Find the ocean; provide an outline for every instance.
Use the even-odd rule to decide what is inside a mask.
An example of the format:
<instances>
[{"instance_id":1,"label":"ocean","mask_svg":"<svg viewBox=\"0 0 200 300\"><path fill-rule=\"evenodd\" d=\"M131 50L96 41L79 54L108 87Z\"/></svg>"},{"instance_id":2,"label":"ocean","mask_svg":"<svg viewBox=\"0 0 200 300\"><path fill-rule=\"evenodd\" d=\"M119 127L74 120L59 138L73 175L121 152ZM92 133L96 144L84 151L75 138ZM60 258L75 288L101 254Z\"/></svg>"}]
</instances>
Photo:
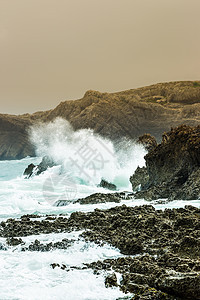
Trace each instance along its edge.
<instances>
[{"instance_id":1,"label":"ocean","mask_svg":"<svg viewBox=\"0 0 200 300\"><path fill-rule=\"evenodd\" d=\"M184 207L187 203L200 208L200 200L189 201L180 200L170 202L164 201L155 201L149 202L132 198L128 200L123 200L119 203L107 203L82 205L78 203L73 204L74 200L88 196L94 193L108 193L112 191L97 186L102 178L115 184L118 191L132 192L129 178L138 166L144 166L146 150L141 146L132 141L124 140L116 146L109 141L93 134L91 130L81 130L75 133L66 121L59 119L45 127L41 124L31 130L30 136L36 148L37 157L32 158L28 157L20 160L6 161L0 161L0 222L12 218L18 218L25 214L32 214L42 217L47 214L64 214L66 218L74 211L90 212L97 208L105 209L124 204L128 206L136 206L146 204L151 204L157 209ZM74 244L65 250L58 249L47 252L39 252L21 251L22 245L11 247L6 246L7 250L3 249L6 244L6 238L0 238L0 263L1 267L0 278L0 300L43 299L102 300L115 299L126 296L117 288L105 288L103 274L95 275L91 269L63 271L59 268L52 269L50 265L56 263L79 267L86 263L123 256L117 249L107 244L101 246L87 242L79 237L80 232L73 232L69 233L45 234L23 237L26 247L36 239L44 243L60 241L65 238L75 240ZM56 165L39 175L26 179L23 173L26 167L30 164L38 165L46 154L54 159ZM66 204L63 206L55 206L60 202ZM117 274L119 281L121 274Z\"/></svg>"}]
</instances>

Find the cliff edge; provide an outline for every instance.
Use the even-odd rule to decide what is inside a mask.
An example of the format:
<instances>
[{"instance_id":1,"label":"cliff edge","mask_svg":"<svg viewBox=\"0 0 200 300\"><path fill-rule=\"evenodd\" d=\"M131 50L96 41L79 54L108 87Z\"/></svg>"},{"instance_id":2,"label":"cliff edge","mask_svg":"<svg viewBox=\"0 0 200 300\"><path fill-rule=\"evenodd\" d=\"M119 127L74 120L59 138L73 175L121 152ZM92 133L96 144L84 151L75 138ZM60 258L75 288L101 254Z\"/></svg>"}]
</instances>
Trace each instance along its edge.
<instances>
[{"instance_id":1,"label":"cliff edge","mask_svg":"<svg viewBox=\"0 0 200 300\"><path fill-rule=\"evenodd\" d=\"M70 122L75 130L83 128L91 128L97 133L110 139L115 140L125 137L136 139L144 133L148 133L154 136L160 142L163 131L170 131L171 126L176 126L183 124L194 126L200 124L200 81L176 81L178 82L161 83L136 89L113 93L101 93L97 91L87 91L82 99L61 102L56 108L49 111L42 112L38 112L34 114L26 114L17 116L0 114L0 159L17 159L34 155L34 150L28 138L28 127L39 121L47 122L52 121L57 117L62 117Z\"/></svg>"}]
</instances>

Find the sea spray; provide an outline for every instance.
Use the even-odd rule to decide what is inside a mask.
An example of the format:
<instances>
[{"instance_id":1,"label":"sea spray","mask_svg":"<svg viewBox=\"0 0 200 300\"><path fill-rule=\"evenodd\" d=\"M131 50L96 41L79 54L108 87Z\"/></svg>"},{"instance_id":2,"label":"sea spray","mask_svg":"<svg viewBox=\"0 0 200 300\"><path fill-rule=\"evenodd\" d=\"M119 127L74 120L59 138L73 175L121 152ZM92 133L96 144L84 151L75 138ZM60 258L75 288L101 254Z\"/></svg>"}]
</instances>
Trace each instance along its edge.
<instances>
[{"instance_id":1,"label":"sea spray","mask_svg":"<svg viewBox=\"0 0 200 300\"><path fill-rule=\"evenodd\" d=\"M0 220L12 216L19 216L24 213L63 213L67 208L57 208L52 206L57 200L68 200L68 211L79 210L94 210L93 206L84 207L77 204L71 204L76 199L83 198L97 192L102 193L106 193L111 191L97 186L102 178L115 184L119 191L127 190L131 191L129 179L138 165L143 167L145 151L143 147L130 140L122 140L116 144L93 133L93 131L88 129L80 130L75 132L69 123L65 120L59 118L54 121L47 123L41 123L30 128L30 137L32 142L36 148L38 157L12 161L0 161ZM30 164L38 165L45 155L52 157L57 165L48 169L38 176L34 176L29 179L24 179L23 173L26 167ZM90 159L84 165L81 156L77 156L79 150L85 149L87 155L92 153L90 158L94 158L93 152L89 152L86 145L94 151L99 160L94 161ZM80 170L73 162L74 159L79 164ZM98 207L104 207L103 204Z\"/></svg>"},{"instance_id":2,"label":"sea spray","mask_svg":"<svg viewBox=\"0 0 200 300\"><path fill-rule=\"evenodd\" d=\"M129 178L137 167L145 165L144 156L146 152L142 145L138 145L133 141L125 139L121 140L122 141L115 146L111 141L96 134L91 129L82 129L75 132L69 122L61 118L58 118L53 121L48 123L40 123L31 127L30 130L30 136L31 142L35 145L37 156L43 156L47 155L53 159L55 163L61 166L60 171L61 174L67 174L67 176L73 178L73 182L76 181L77 183L89 185L97 185L100 181L103 178L108 181L116 184L119 189L129 187Z\"/></svg>"}]
</instances>

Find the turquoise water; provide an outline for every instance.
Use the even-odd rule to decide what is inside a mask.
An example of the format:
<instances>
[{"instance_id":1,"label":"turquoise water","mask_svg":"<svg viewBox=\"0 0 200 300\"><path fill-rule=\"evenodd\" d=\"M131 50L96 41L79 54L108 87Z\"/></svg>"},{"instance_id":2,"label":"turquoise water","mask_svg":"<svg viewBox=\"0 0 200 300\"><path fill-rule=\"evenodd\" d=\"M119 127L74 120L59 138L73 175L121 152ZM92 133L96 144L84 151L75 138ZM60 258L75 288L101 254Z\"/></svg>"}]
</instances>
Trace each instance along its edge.
<instances>
[{"instance_id":1,"label":"turquoise water","mask_svg":"<svg viewBox=\"0 0 200 300\"><path fill-rule=\"evenodd\" d=\"M35 214L40 215L65 213L67 218L72 212L77 211L89 212L96 208L105 209L124 204L131 206L150 204L154 205L156 209L183 207L187 204L191 204L200 207L200 200L188 201L179 200L171 202L148 201L135 199L125 200L118 204L114 203L90 204L86 205L72 204L75 199L82 198L97 192L107 193L111 191L97 187L101 177L116 184L119 191L132 192L129 178L138 166L142 167L145 163L144 156L146 152L142 146L129 141L124 141L121 149L116 150L110 141L94 136L91 131L85 130L74 133L66 121L58 120L44 127L43 125L33 129L31 136L32 141L36 146L38 157L9 161L0 161L0 221L10 218L17 218L24 214ZM66 250L56 250L48 252L21 252L21 246L8 247L6 251L0 250L0 263L1 267L0 278L0 300L50 299L89 300L112 300L125 295L116 288L106 289L104 283L104 274L96 275L90 270L76 270L67 272L58 268L53 270L49 264L54 263L64 264L68 266L81 266L85 263L122 256L118 250L107 244L101 247L92 243L87 243L79 237L80 232L71 232L73 233L45 234L37 236L21 237L26 246L37 239L44 243L60 241L64 238L75 239L74 245ZM57 164L38 176L34 176L29 179L24 179L23 172L30 163L37 165L45 154L51 156ZM66 206L58 207L54 204L59 200L66 201ZM6 245L6 239L0 237L0 244ZM119 281L121 274L117 274ZM84 158L84 163L80 160Z\"/></svg>"},{"instance_id":2,"label":"turquoise water","mask_svg":"<svg viewBox=\"0 0 200 300\"><path fill-rule=\"evenodd\" d=\"M58 268L53 270L49 265L55 262L69 266L80 266L84 263L122 256L118 250L108 245L100 247L92 243L87 243L83 240L78 240L79 231L71 233L51 234L37 236L21 237L27 246L33 241L38 238L43 243L59 241L65 238L76 240L74 245L66 250L56 250L45 253L38 252L21 252L21 246L11 247L6 251L0 250L0 262L1 266L0 279L0 299L22 300L31 299L35 300L42 299L51 299L96 300L113 300L124 295L117 288L111 289L106 289L104 283L104 274L97 276L93 274L92 270L78 270L66 272ZM98 207L102 209L109 208L116 205L116 203L107 203L95 205L87 205L73 204L71 201L67 206L59 207L52 206L50 199L56 200L60 195L82 197L97 192L110 192L101 188L97 188L94 184L88 185L83 181L80 185L80 179L76 185L75 195L73 188L69 195L69 188L66 194L66 181L60 180L67 175L61 172L63 166L57 166L48 170L43 174L34 177L30 179L24 179L23 172L26 166L31 163L37 164L42 158L26 158L26 159L15 161L0 161L0 221L12 217L16 218L26 213L41 214L52 213L57 214L64 213L70 215L70 213L78 210L86 212L91 211ZM163 204L151 203L158 209L178 207L182 207L189 202L180 200ZM46 181L49 182L49 178L54 178L60 178L55 182L54 190L51 190L51 194L44 192L44 185ZM124 200L118 205L124 204L131 206L146 204L146 201L133 199L128 201ZM127 177L124 172L123 178L125 183L121 190L130 188ZM190 203L200 208L200 200L196 201L190 201ZM0 243L5 244L6 242L5 238L0 238ZM117 278L120 280L120 273Z\"/></svg>"}]
</instances>

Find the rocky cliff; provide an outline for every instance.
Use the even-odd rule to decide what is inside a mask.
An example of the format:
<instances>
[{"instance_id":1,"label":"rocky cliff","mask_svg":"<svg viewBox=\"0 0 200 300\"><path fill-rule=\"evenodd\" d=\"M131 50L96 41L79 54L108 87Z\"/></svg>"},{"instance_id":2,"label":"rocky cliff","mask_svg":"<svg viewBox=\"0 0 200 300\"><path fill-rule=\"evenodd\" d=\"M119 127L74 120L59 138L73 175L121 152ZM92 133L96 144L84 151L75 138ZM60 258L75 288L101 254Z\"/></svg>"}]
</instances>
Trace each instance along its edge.
<instances>
[{"instance_id":1,"label":"rocky cliff","mask_svg":"<svg viewBox=\"0 0 200 300\"><path fill-rule=\"evenodd\" d=\"M16 116L8 115L4 115L0 114L0 158L1 160L8 159L20 159L27 156L33 156L34 154L34 149L32 145L30 143L28 137L27 128L33 123L29 120L24 120L23 118Z\"/></svg>"},{"instance_id":2,"label":"rocky cliff","mask_svg":"<svg viewBox=\"0 0 200 300\"><path fill-rule=\"evenodd\" d=\"M0 115L0 159L12 159L21 158L28 155L34 155L34 150L28 139L27 128L36 122L41 121L47 122L53 120L58 116L68 120L76 130L82 128L91 128L97 133L112 139L119 139L123 136L134 139L145 133L150 133L160 141L163 132L170 130L171 126L177 126L183 123L194 126L200 124L200 82L188 81L178 82L161 83L141 88L114 93L102 93L95 91L87 91L82 99L61 102L56 108L49 111L32 114L27 114L19 116Z\"/></svg>"},{"instance_id":3,"label":"rocky cliff","mask_svg":"<svg viewBox=\"0 0 200 300\"><path fill-rule=\"evenodd\" d=\"M153 200L161 198L167 198L171 200L178 199L188 200L199 199L200 197L200 126L193 127L184 125L172 129L168 132L163 134L162 142L151 150L149 152L145 157L146 163L146 168L138 168L130 180L134 190L141 183L141 190L136 193L136 198L144 198L148 200Z\"/></svg>"}]
</instances>

